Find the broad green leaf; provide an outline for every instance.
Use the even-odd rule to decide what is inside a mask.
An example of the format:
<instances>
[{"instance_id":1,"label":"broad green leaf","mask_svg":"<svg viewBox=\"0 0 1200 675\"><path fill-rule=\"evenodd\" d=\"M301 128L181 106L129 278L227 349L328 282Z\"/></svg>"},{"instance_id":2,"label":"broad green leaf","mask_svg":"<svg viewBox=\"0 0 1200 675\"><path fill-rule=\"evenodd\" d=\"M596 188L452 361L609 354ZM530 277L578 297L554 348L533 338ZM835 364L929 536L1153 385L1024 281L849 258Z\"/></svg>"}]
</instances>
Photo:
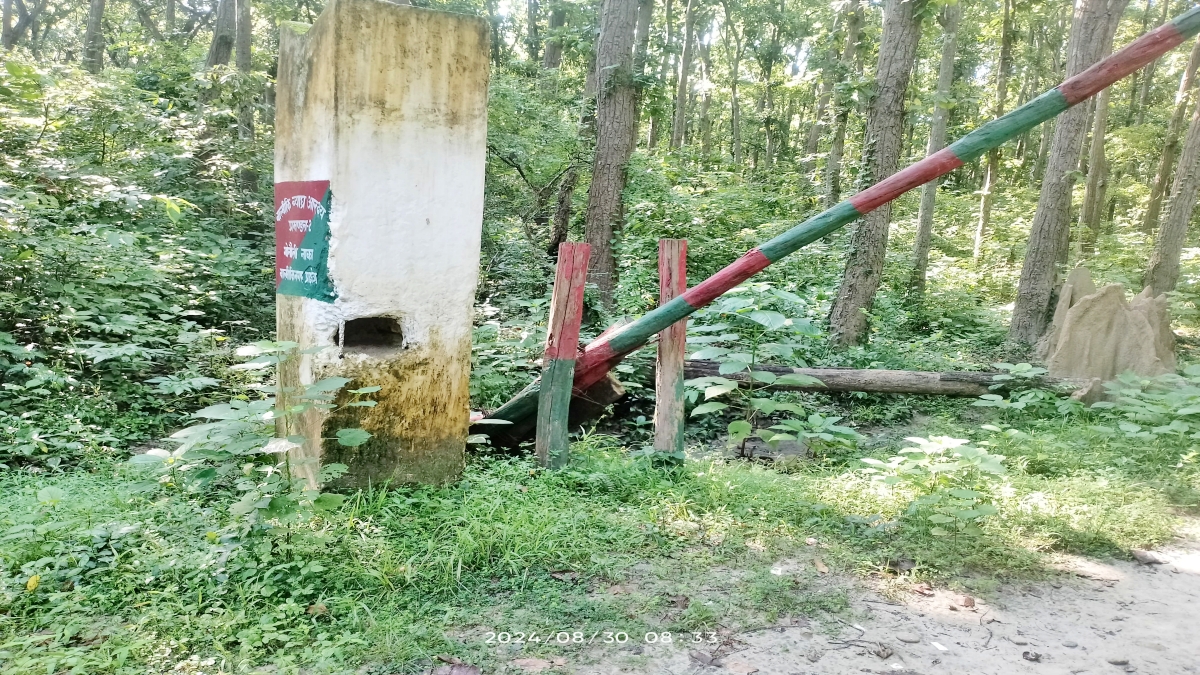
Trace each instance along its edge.
<instances>
[{"instance_id":1,"label":"broad green leaf","mask_svg":"<svg viewBox=\"0 0 1200 675\"><path fill-rule=\"evenodd\" d=\"M738 385L734 382L729 382L731 383L714 385L706 388L704 392L705 400L707 400L721 396L737 389Z\"/></svg>"},{"instance_id":2,"label":"broad green leaf","mask_svg":"<svg viewBox=\"0 0 1200 675\"><path fill-rule=\"evenodd\" d=\"M338 430L336 433L337 440L340 445L350 447L357 447L367 442L373 436L368 432L359 428L348 428Z\"/></svg>"},{"instance_id":3,"label":"broad green leaf","mask_svg":"<svg viewBox=\"0 0 1200 675\"><path fill-rule=\"evenodd\" d=\"M775 330L784 326L788 320L784 315L778 312L765 310L756 310L749 313L748 317L752 320L770 330Z\"/></svg>"},{"instance_id":4,"label":"broad green leaf","mask_svg":"<svg viewBox=\"0 0 1200 675\"><path fill-rule=\"evenodd\" d=\"M734 361L728 361L720 364L718 370L719 374L724 375L732 374L746 370L749 368L749 364L744 362Z\"/></svg>"},{"instance_id":5,"label":"broad green leaf","mask_svg":"<svg viewBox=\"0 0 1200 675\"><path fill-rule=\"evenodd\" d=\"M696 416L718 411L722 410L728 407L727 404L720 402L708 402L695 407L691 412L691 416Z\"/></svg>"},{"instance_id":6,"label":"broad green leaf","mask_svg":"<svg viewBox=\"0 0 1200 675\"><path fill-rule=\"evenodd\" d=\"M769 385L775 383L777 380L777 376L773 373L769 371L752 371L750 374L752 379Z\"/></svg>"}]
</instances>

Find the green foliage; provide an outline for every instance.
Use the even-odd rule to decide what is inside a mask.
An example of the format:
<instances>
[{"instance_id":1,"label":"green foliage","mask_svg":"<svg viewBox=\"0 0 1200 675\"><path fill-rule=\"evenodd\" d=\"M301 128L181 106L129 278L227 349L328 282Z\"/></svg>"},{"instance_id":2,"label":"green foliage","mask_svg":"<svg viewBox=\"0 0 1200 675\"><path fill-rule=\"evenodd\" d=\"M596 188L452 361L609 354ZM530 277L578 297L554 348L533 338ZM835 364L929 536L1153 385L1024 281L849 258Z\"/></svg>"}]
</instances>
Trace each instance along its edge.
<instances>
[{"instance_id":1,"label":"green foliage","mask_svg":"<svg viewBox=\"0 0 1200 675\"><path fill-rule=\"evenodd\" d=\"M958 536L978 536L984 532L979 525L986 519L999 513L997 507L987 501L994 477L1005 475L1004 457L970 445L968 440L944 437L906 439L914 445L900 449L899 454L886 461L872 458L861 459L869 467L861 471L872 475L873 479L890 486L903 486L916 495L909 505L907 513L915 522L930 524L929 533L937 537L953 537L957 543Z\"/></svg>"}]
</instances>

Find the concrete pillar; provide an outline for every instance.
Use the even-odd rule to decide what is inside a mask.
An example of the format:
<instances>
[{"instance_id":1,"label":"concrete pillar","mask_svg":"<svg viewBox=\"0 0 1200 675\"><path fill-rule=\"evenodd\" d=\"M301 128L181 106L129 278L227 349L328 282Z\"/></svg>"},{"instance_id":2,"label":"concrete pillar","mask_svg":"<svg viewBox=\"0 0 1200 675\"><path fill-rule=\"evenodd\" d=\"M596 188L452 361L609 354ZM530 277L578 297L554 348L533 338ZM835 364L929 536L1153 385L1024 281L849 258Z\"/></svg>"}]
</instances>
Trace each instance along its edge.
<instances>
[{"instance_id":1,"label":"concrete pillar","mask_svg":"<svg viewBox=\"0 0 1200 675\"><path fill-rule=\"evenodd\" d=\"M468 387L473 301L477 280L484 189L488 64L488 25L482 19L371 0L330 0L314 25L286 23L281 26L276 123L277 334L280 340L294 341L309 352L281 367L280 381L292 388L334 375L353 378L350 388L379 385L378 406L351 408L333 415L312 410L286 431L310 439L292 454L297 473L316 483L318 464L343 463L350 469L333 487L353 487L390 482L443 482L455 479L463 468L469 413ZM374 436L363 446L347 449L330 440L337 428L361 426Z\"/></svg>"}]
</instances>

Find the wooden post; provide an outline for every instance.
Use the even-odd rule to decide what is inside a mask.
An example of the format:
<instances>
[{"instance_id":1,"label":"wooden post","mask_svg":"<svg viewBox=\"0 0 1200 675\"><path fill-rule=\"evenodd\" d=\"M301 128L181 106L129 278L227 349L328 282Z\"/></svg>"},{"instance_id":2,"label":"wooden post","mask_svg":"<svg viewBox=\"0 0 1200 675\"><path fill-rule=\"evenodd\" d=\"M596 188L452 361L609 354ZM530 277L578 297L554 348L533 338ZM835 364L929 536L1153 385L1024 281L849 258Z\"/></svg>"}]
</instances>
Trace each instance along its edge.
<instances>
[{"instance_id":1,"label":"wooden post","mask_svg":"<svg viewBox=\"0 0 1200 675\"><path fill-rule=\"evenodd\" d=\"M669 326L659 333L655 387L655 437L653 446L656 451L670 453L681 453L684 449L684 362L686 347L687 320L683 319ZM683 294L686 288L686 261L687 241L682 239L660 239L658 265L660 285L660 307Z\"/></svg>"},{"instance_id":2,"label":"wooden post","mask_svg":"<svg viewBox=\"0 0 1200 675\"><path fill-rule=\"evenodd\" d=\"M569 456L568 417L579 338L590 246L585 243L564 243L560 245L552 298L538 405L535 448L539 463L542 467L559 468L566 465Z\"/></svg>"}]
</instances>

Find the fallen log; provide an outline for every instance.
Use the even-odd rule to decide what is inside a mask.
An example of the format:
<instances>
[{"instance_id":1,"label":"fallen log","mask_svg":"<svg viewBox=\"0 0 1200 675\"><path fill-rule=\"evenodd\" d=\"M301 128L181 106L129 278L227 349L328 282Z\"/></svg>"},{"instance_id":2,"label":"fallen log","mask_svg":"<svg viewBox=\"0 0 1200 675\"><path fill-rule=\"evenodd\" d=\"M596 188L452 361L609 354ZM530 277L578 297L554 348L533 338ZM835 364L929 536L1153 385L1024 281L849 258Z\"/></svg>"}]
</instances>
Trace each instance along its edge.
<instances>
[{"instance_id":1,"label":"fallen log","mask_svg":"<svg viewBox=\"0 0 1200 675\"><path fill-rule=\"evenodd\" d=\"M998 383L992 378L1003 373L982 371L959 371L943 372L834 368L794 368L783 366L757 364L754 370L770 372L776 375L798 374L812 377L822 382L825 386L807 385L772 385L772 389L795 391L853 392L955 396L974 397L994 392L989 387L999 384L1044 388L1067 393L1085 389L1090 383L1088 379L1043 377L1008 381ZM687 360L685 364L685 377L689 379L718 376L746 383L750 381L747 372L719 375L719 362L700 360Z\"/></svg>"}]
</instances>

